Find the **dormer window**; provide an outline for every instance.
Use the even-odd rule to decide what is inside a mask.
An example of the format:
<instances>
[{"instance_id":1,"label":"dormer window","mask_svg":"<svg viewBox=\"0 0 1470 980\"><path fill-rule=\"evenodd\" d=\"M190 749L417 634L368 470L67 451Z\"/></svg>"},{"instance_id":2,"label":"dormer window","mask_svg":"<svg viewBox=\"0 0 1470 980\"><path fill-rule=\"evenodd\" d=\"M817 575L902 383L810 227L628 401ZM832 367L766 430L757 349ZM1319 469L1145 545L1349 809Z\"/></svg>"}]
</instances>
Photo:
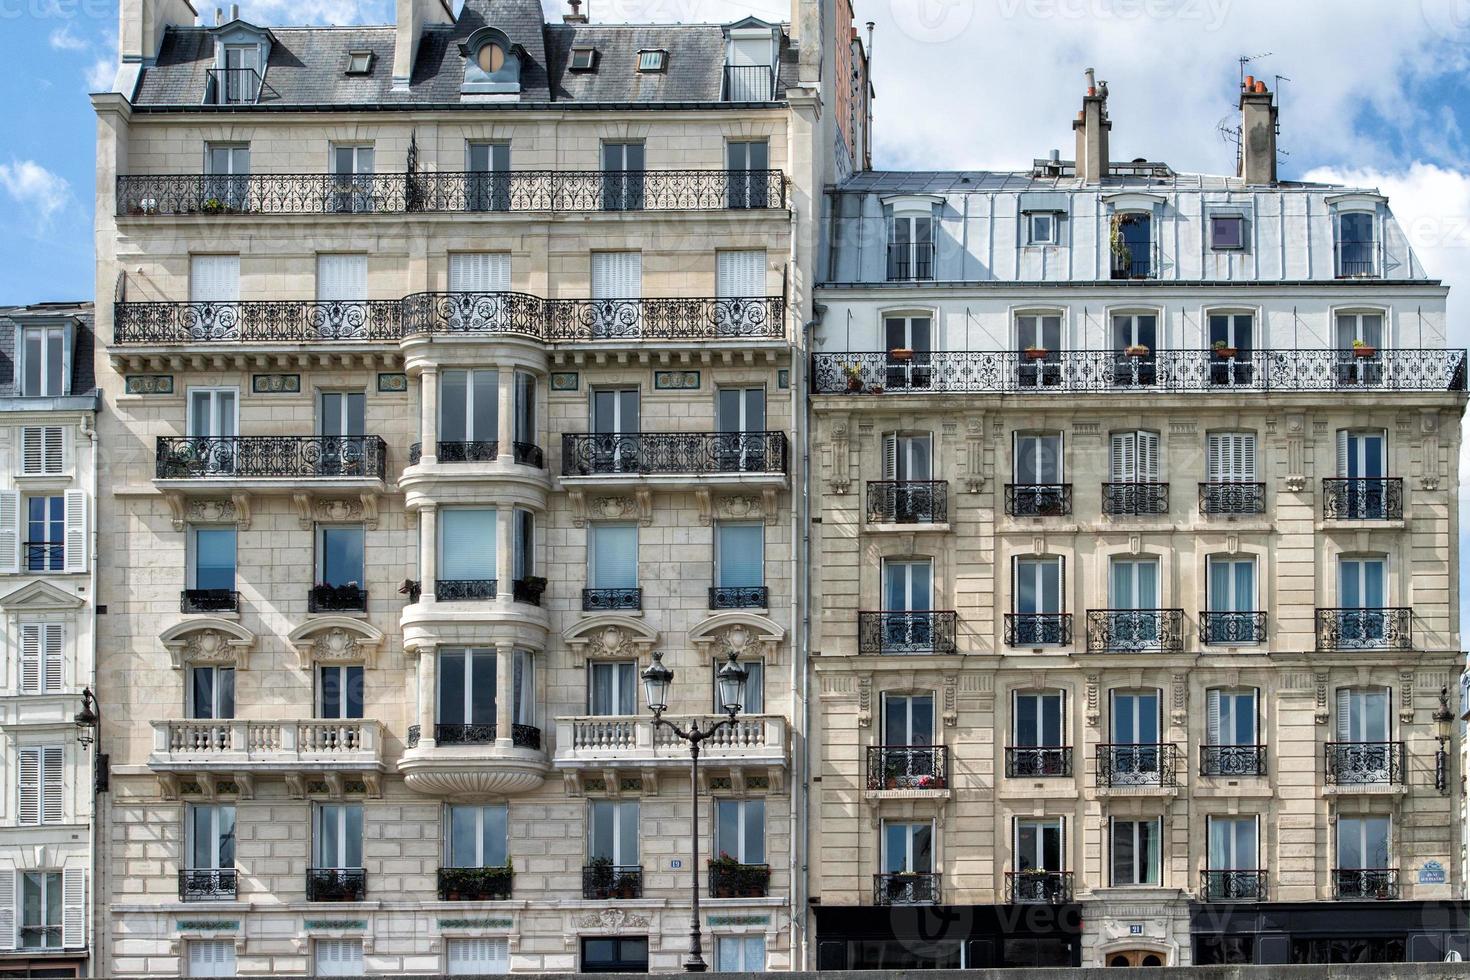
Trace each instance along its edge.
<instances>
[{"instance_id":1,"label":"dormer window","mask_svg":"<svg viewBox=\"0 0 1470 980\"><path fill-rule=\"evenodd\" d=\"M345 73L349 75L366 75L371 73L374 57L373 53L369 51L354 51L349 54L348 64Z\"/></svg>"},{"instance_id":2,"label":"dormer window","mask_svg":"<svg viewBox=\"0 0 1470 980\"><path fill-rule=\"evenodd\" d=\"M517 94L521 91L520 74L523 52L518 45L512 44L505 33L493 27L484 27L474 31L459 47L465 58L464 79L461 91L466 94Z\"/></svg>"},{"instance_id":3,"label":"dormer window","mask_svg":"<svg viewBox=\"0 0 1470 980\"><path fill-rule=\"evenodd\" d=\"M214 39L214 65L207 70L205 102L211 104L253 104L260 101L271 50L275 40L270 31L237 19L209 30Z\"/></svg>"},{"instance_id":4,"label":"dormer window","mask_svg":"<svg viewBox=\"0 0 1470 980\"><path fill-rule=\"evenodd\" d=\"M591 47L574 47L571 52L570 71L585 72L594 70L596 57L596 49Z\"/></svg>"},{"instance_id":5,"label":"dormer window","mask_svg":"<svg viewBox=\"0 0 1470 980\"><path fill-rule=\"evenodd\" d=\"M639 53L638 72L645 73L662 72L666 69L667 52L662 50L641 50Z\"/></svg>"}]
</instances>

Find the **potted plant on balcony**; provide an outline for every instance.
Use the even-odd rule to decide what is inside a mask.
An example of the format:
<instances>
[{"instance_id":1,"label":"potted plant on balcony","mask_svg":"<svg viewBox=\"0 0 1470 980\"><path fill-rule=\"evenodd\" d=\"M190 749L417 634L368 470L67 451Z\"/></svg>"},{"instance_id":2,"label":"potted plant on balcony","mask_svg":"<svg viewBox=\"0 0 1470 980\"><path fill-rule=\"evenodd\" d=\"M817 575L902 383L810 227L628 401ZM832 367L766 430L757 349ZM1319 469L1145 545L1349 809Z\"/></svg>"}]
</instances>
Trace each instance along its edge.
<instances>
[{"instance_id":1,"label":"potted plant on balcony","mask_svg":"<svg viewBox=\"0 0 1470 980\"><path fill-rule=\"evenodd\" d=\"M844 365L842 370L845 378L848 392L853 393L858 393L862 391L863 387L861 368L857 362L851 362Z\"/></svg>"},{"instance_id":2,"label":"potted plant on balcony","mask_svg":"<svg viewBox=\"0 0 1470 980\"><path fill-rule=\"evenodd\" d=\"M891 360L902 362L906 362L911 360L913 356L913 349L909 348L893 348L889 350L888 355Z\"/></svg>"},{"instance_id":3,"label":"potted plant on balcony","mask_svg":"<svg viewBox=\"0 0 1470 980\"><path fill-rule=\"evenodd\" d=\"M1147 357L1150 353L1150 349L1147 345L1139 344L1130 344L1125 349L1124 353L1129 357L1138 358Z\"/></svg>"},{"instance_id":4,"label":"potted plant on balcony","mask_svg":"<svg viewBox=\"0 0 1470 980\"><path fill-rule=\"evenodd\" d=\"M1352 355L1358 358L1365 359L1374 357L1377 353L1376 348L1360 338L1352 340Z\"/></svg>"},{"instance_id":5,"label":"potted plant on balcony","mask_svg":"<svg viewBox=\"0 0 1470 980\"><path fill-rule=\"evenodd\" d=\"M739 885L741 864L723 850L717 857L706 861L711 884L712 897L725 898L736 897L740 890Z\"/></svg>"},{"instance_id":6,"label":"potted plant on balcony","mask_svg":"<svg viewBox=\"0 0 1470 980\"><path fill-rule=\"evenodd\" d=\"M639 887L639 875L635 872L628 871L619 873L615 876L609 897L621 899L633 899L638 897Z\"/></svg>"},{"instance_id":7,"label":"potted plant on balcony","mask_svg":"<svg viewBox=\"0 0 1470 980\"><path fill-rule=\"evenodd\" d=\"M939 775L924 775L919 778L917 782L917 788L924 790L942 790L946 788L946 783L944 777Z\"/></svg>"},{"instance_id":8,"label":"potted plant on balcony","mask_svg":"<svg viewBox=\"0 0 1470 980\"><path fill-rule=\"evenodd\" d=\"M1027 346L1024 350L1024 356L1029 360L1036 361L1043 360L1049 356L1050 352L1047 348L1036 346Z\"/></svg>"},{"instance_id":9,"label":"potted plant on balcony","mask_svg":"<svg viewBox=\"0 0 1470 980\"><path fill-rule=\"evenodd\" d=\"M883 789L899 789L903 766L901 760L894 758L885 759Z\"/></svg>"},{"instance_id":10,"label":"potted plant on balcony","mask_svg":"<svg viewBox=\"0 0 1470 980\"><path fill-rule=\"evenodd\" d=\"M1216 340L1212 346L1213 352L1219 357L1227 359L1236 357L1238 353L1238 349L1229 345L1223 340Z\"/></svg>"},{"instance_id":11,"label":"potted plant on balcony","mask_svg":"<svg viewBox=\"0 0 1470 980\"><path fill-rule=\"evenodd\" d=\"M1131 270L1132 254L1124 236L1123 228L1133 222L1133 216L1123 213L1113 213L1110 224L1110 248L1114 261L1114 268L1120 270Z\"/></svg>"},{"instance_id":12,"label":"potted plant on balcony","mask_svg":"<svg viewBox=\"0 0 1470 980\"><path fill-rule=\"evenodd\" d=\"M611 859L606 857L595 857L589 862L587 878L587 889L590 893L589 897L612 897L613 892L614 876L613 867Z\"/></svg>"}]
</instances>

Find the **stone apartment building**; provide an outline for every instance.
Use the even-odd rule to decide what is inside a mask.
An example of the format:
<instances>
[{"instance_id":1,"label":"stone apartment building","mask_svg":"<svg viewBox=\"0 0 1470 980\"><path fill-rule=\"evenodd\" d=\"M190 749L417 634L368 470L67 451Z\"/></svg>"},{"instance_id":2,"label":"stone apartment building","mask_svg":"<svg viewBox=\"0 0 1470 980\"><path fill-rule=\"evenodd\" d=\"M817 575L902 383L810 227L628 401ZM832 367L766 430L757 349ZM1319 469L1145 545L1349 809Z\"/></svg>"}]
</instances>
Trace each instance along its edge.
<instances>
[{"instance_id":1,"label":"stone apartment building","mask_svg":"<svg viewBox=\"0 0 1470 980\"><path fill-rule=\"evenodd\" d=\"M3 616L4 669L0 689L5 787L0 793L0 976L75 976L85 971L94 939L89 904L93 890L94 725L79 724L78 714L96 709L84 695L94 678L94 544L97 440L91 304L48 303L0 309L0 574L0 612Z\"/></svg>"},{"instance_id":2,"label":"stone apartment building","mask_svg":"<svg viewBox=\"0 0 1470 980\"><path fill-rule=\"evenodd\" d=\"M852 71L857 38L832 12L798 4L790 24L597 25L572 12L548 23L534 0L399 0L394 25L356 28L275 28L220 14L203 26L183 0L122 0L120 72L113 91L98 95L97 257L104 482L113 489L99 515L104 602L99 692L111 765L98 877L99 970L113 976L677 969L689 926L691 820L688 748L649 720L639 676L657 650L675 674L669 711L679 721L716 716L715 668L732 650L749 671L743 712L702 754L698 827L706 957L719 968L786 969L797 962L805 917L793 911L804 883L793 836L800 779L801 601L795 587L804 359L792 353L809 314L815 200L835 138L849 167L863 167L866 139L819 118L821 34L841 38Z\"/></svg>"},{"instance_id":3,"label":"stone apartment building","mask_svg":"<svg viewBox=\"0 0 1470 980\"><path fill-rule=\"evenodd\" d=\"M1274 96L1248 78L1240 99L1243 150L1235 176L1179 174L1162 162L1110 160L1106 86L1090 87L1076 120L1073 160L1056 152L1021 173L857 173L828 189L812 371L813 767L811 853L815 965L822 969L1432 960L1465 948L1457 763L1443 741L1461 668L1457 501L1466 353L1446 348L1445 287L1425 273L1380 193L1277 180Z\"/></svg>"}]
</instances>

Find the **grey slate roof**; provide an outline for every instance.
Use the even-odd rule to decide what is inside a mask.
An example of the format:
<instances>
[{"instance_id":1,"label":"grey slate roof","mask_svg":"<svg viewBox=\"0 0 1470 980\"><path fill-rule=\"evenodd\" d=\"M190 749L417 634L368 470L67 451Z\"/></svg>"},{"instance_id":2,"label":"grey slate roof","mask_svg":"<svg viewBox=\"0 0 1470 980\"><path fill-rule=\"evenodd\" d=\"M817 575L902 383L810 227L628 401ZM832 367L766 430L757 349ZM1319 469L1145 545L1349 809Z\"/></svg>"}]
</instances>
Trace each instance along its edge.
<instances>
[{"instance_id":1,"label":"grey slate roof","mask_svg":"<svg viewBox=\"0 0 1470 980\"><path fill-rule=\"evenodd\" d=\"M481 26L497 27L524 50L519 104L626 104L719 101L722 92L725 46L721 25L635 25L546 23L538 0L466 0L454 24L428 26L421 39L408 92L391 91L395 27L270 28L274 37L259 106L371 106L468 105L499 108L517 104L462 99L464 60L458 45ZM144 69L133 102L139 108L200 106L204 99L208 69L215 66L214 39L207 27L169 28L155 65ZM669 51L666 72L637 73L638 51L647 48ZM598 51L594 72L567 71L572 47L591 46ZM345 75L349 52L365 50L375 53L371 75ZM780 90L795 81L795 52L783 43Z\"/></svg>"},{"instance_id":2,"label":"grey slate roof","mask_svg":"<svg viewBox=\"0 0 1470 980\"><path fill-rule=\"evenodd\" d=\"M1091 191L1105 193L1128 191L1236 192L1347 191L1360 189L1317 183L1284 181L1269 187L1248 187L1239 177L1169 172L1166 176L1110 176L1099 186L1088 186L1074 176L1035 176L1029 171L955 171L951 172L867 171L854 174L832 189L842 193L917 194L1012 193L1058 191Z\"/></svg>"},{"instance_id":3,"label":"grey slate roof","mask_svg":"<svg viewBox=\"0 0 1470 980\"><path fill-rule=\"evenodd\" d=\"M16 351L17 327L30 320L71 317L78 321L74 337L72 355L72 395L85 395L95 392L96 386L93 365L94 348L93 307L90 302L55 302L20 306L0 306L0 399L19 398L19 380L16 373Z\"/></svg>"}]
</instances>

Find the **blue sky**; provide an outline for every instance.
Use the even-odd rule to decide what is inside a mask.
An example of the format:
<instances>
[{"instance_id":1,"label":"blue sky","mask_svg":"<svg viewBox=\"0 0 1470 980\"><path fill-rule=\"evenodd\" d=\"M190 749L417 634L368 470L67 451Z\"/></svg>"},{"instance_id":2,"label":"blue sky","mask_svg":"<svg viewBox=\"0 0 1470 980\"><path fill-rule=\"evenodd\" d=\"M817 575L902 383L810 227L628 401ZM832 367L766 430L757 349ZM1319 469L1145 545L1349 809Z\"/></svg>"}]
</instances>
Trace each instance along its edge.
<instances>
[{"instance_id":1,"label":"blue sky","mask_svg":"<svg viewBox=\"0 0 1470 980\"><path fill-rule=\"evenodd\" d=\"M1217 133L1221 121L1233 124L1240 55L1260 55L1248 69L1280 90L1284 177L1348 180L1384 189L1428 269L1452 286L1450 341L1470 347L1470 73L1470 0L1289 0L856 0L858 21L874 20L875 148L879 167L1020 169L1055 146L1070 156L1070 119L1080 104L1082 68L1093 65L1110 83L1114 157L1165 160L1179 170L1229 172L1234 151ZM0 0L0 139L0 304L92 297L92 205L95 120L86 93L111 84L118 6L108 0ZM720 21L751 13L787 19L790 6L777 0L588 0L594 21ZM242 16L272 25L311 23L388 23L392 4L351 0L243 0Z\"/></svg>"}]
</instances>

